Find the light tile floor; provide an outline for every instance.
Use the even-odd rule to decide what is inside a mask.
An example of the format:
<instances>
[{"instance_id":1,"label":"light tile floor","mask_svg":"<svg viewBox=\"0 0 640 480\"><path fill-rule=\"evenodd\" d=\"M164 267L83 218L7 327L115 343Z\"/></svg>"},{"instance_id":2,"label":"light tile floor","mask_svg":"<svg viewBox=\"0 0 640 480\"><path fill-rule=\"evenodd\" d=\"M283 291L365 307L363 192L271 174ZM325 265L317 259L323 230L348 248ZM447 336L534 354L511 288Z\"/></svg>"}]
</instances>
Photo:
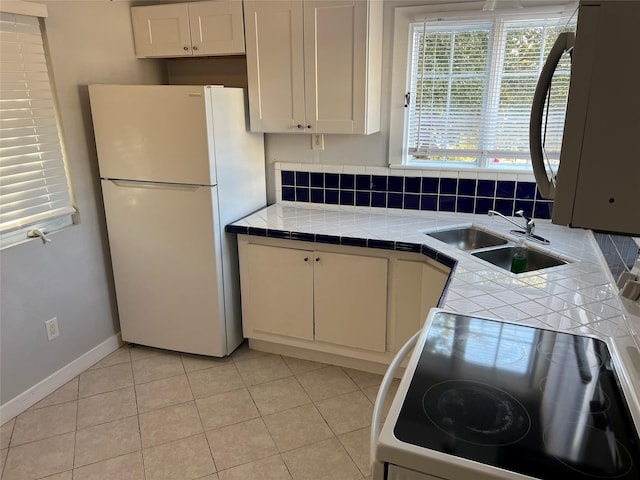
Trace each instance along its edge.
<instances>
[{"instance_id":1,"label":"light tile floor","mask_svg":"<svg viewBox=\"0 0 640 480\"><path fill-rule=\"evenodd\" d=\"M358 480L370 477L368 444L372 409L382 376L335 366L249 350L245 343L229 357L221 359L184 354L138 346L124 346L0 428L0 467L2 480L44 479L53 480L270 480Z\"/></svg>"}]
</instances>

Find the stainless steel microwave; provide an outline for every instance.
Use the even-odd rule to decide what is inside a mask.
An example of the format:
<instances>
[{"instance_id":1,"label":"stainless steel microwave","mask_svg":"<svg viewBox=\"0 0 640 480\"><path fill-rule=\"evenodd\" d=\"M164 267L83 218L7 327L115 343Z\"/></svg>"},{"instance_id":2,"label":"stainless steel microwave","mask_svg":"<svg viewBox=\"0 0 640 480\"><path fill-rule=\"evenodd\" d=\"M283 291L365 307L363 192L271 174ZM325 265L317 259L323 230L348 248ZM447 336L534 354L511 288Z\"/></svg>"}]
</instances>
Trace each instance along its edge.
<instances>
[{"instance_id":1,"label":"stainless steel microwave","mask_svg":"<svg viewBox=\"0 0 640 480\"><path fill-rule=\"evenodd\" d=\"M576 32L568 32L560 35L551 51L539 78L531 113L530 144L533 167L540 194L545 198L554 199L552 223L630 235L640 236L640 35L637 30L640 23L640 0L582 0L579 5ZM571 69L566 113L557 173L550 169L545 159L544 144L545 124L545 103L553 86L552 77L561 56L567 53L571 54Z\"/></svg>"}]
</instances>

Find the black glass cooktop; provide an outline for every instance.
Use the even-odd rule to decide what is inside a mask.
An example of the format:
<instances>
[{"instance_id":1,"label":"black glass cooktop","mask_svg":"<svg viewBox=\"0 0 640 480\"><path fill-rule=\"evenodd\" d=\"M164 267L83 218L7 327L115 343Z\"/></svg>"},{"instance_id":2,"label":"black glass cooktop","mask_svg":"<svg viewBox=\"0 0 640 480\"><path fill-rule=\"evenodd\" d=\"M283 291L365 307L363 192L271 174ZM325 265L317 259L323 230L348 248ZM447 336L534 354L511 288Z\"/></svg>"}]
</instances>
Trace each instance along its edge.
<instances>
[{"instance_id":1,"label":"black glass cooktop","mask_svg":"<svg viewBox=\"0 0 640 480\"><path fill-rule=\"evenodd\" d=\"M576 479L595 478L640 479L640 443L626 402L621 392L606 343L597 339L484 319L439 312L435 315L393 433L401 441L542 479Z\"/></svg>"}]
</instances>

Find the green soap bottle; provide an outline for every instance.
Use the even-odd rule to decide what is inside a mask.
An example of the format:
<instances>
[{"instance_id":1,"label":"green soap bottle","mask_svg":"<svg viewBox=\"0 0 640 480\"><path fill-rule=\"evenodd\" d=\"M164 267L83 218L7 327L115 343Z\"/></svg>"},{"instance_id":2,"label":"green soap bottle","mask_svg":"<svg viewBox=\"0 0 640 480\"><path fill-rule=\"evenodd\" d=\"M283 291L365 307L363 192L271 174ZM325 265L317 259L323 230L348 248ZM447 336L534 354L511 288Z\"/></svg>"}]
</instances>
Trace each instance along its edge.
<instances>
[{"instance_id":1,"label":"green soap bottle","mask_svg":"<svg viewBox=\"0 0 640 480\"><path fill-rule=\"evenodd\" d=\"M527 258L525 253L524 244L524 239L521 239L518 245L512 258L511 265L511 272L516 274L525 272L527 267Z\"/></svg>"},{"instance_id":2,"label":"green soap bottle","mask_svg":"<svg viewBox=\"0 0 640 480\"><path fill-rule=\"evenodd\" d=\"M511 264L511 273L522 273L526 271L527 263L527 259L524 253L518 249L513 256Z\"/></svg>"}]
</instances>

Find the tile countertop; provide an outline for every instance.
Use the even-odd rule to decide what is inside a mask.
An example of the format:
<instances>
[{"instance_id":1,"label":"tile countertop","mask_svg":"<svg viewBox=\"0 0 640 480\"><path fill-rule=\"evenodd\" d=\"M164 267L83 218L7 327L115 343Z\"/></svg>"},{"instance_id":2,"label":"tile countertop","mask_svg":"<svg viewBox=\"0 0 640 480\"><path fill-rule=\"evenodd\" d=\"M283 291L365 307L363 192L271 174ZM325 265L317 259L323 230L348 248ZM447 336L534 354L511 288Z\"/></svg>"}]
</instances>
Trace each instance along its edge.
<instances>
[{"instance_id":1,"label":"tile countertop","mask_svg":"<svg viewBox=\"0 0 640 480\"><path fill-rule=\"evenodd\" d=\"M316 238L316 242L335 243L338 236L344 245L356 239L385 243L396 242L397 248L408 245L421 245L424 253L440 261L439 254L444 254L442 264L457 260L441 308L465 314L470 314L572 333L591 335L606 340L612 349L613 356L621 366L621 382L636 424L640 428L640 308L622 302L618 294L618 289L591 231L553 225L547 220L536 220L536 234L551 240L547 246L528 242L530 247L557 255L570 263L548 269L515 275L426 235L425 231L473 225L494 232L515 242L519 239L508 232L515 227L503 219L485 215L423 211L409 212L357 207L345 208L324 205L299 207L294 204L273 204L225 227L229 232L298 239ZM523 219L513 218L520 224Z\"/></svg>"}]
</instances>

